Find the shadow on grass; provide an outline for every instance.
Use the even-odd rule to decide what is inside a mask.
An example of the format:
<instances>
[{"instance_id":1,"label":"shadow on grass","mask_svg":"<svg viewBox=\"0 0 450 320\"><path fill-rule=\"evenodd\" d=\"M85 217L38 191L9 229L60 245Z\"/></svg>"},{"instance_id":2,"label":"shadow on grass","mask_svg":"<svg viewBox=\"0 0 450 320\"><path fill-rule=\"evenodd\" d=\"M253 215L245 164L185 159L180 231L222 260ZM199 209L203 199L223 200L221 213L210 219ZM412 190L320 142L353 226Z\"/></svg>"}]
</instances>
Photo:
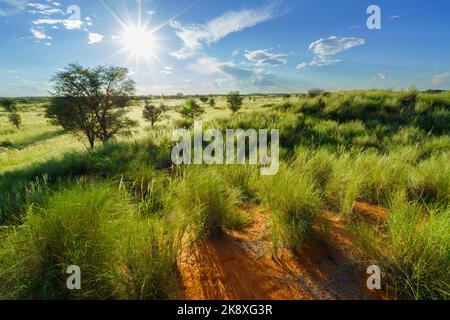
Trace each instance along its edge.
<instances>
[{"instance_id":1,"label":"shadow on grass","mask_svg":"<svg viewBox=\"0 0 450 320\"><path fill-rule=\"evenodd\" d=\"M72 184L81 177L88 179L101 179L112 178L141 167L152 166L163 169L170 165L170 146L157 145L150 141L123 143L110 143L88 152L75 152L65 154L62 159L48 161L44 163L39 163L26 168L0 174L0 225L15 224L20 224L29 206L39 205L47 198L48 194L62 187Z\"/></svg>"},{"instance_id":2,"label":"shadow on grass","mask_svg":"<svg viewBox=\"0 0 450 320\"><path fill-rule=\"evenodd\" d=\"M9 149L20 150L25 148L31 145L51 139L60 136L64 134L64 130L61 129L56 131L48 132L35 136L25 140L21 143L13 143L9 141L0 141L0 147L6 148Z\"/></svg>"}]
</instances>

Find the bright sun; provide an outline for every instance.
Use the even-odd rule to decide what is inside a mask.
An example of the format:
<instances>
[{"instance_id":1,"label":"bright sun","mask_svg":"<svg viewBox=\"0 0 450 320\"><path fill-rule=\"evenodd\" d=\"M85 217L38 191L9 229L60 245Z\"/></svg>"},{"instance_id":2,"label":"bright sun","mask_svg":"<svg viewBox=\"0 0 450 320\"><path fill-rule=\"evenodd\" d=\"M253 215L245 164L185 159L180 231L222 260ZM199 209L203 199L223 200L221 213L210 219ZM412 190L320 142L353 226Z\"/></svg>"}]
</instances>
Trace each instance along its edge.
<instances>
[{"instance_id":1,"label":"bright sun","mask_svg":"<svg viewBox=\"0 0 450 320\"><path fill-rule=\"evenodd\" d=\"M126 50L130 52L133 56L138 57L147 57L151 56L155 48L155 40L151 32L144 27L130 26L125 29L122 39L124 45Z\"/></svg>"}]
</instances>

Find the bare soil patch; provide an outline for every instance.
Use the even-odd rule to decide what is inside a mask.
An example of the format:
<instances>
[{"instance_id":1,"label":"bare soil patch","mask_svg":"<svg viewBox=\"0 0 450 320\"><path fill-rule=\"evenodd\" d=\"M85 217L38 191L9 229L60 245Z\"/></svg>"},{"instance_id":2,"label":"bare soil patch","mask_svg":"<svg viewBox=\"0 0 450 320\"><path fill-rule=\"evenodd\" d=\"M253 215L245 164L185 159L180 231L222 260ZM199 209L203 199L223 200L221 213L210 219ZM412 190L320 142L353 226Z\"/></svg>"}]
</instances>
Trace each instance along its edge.
<instances>
[{"instance_id":1,"label":"bare soil patch","mask_svg":"<svg viewBox=\"0 0 450 320\"><path fill-rule=\"evenodd\" d=\"M332 247L319 241L314 245L304 249L300 255L288 250L280 250L275 257L271 245L270 227L268 213L259 208L251 208L254 218L253 223L242 230L227 230L212 240L205 241L194 247L184 248L178 264L182 286L183 298L189 300L298 300L329 299L377 299L374 295L365 289L365 275L359 276L345 257L345 252L352 245L339 220L332 216L326 217L330 220L332 241L338 245Z\"/></svg>"}]
</instances>

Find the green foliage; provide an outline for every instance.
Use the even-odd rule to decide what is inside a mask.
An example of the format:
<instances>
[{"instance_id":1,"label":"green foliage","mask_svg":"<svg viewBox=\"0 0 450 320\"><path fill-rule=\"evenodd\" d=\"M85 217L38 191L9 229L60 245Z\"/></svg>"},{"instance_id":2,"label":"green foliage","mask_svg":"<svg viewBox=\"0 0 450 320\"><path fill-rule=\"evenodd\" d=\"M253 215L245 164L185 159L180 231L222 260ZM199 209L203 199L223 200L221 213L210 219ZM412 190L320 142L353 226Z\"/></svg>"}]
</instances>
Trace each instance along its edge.
<instances>
[{"instance_id":1,"label":"green foliage","mask_svg":"<svg viewBox=\"0 0 450 320\"><path fill-rule=\"evenodd\" d=\"M128 70L124 68L99 66L95 68L84 68L77 64L70 64L65 70L57 73L52 80L54 84L54 95L47 109L47 116L52 120L54 124L61 125L65 130L86 136L90 146L93 149L97 138L105 144L116 135L130 135L132 129L137 123L127 117L125 109L135 91L135 82L127 78Z\"/></svg>"},{"instance_id":2,"label":"green foliage","mask_svg":"<svg viewBox=\"0 0 450 320\"><path fill-rule=\"evenodd\" d=\"M262 177L260 180L259 193L264 205L272 212L272 232L274 248L286 247L300 251L310 239L313 233L313 227L318 221L318 214L321 209L322 205L320 196L307 176L290 168L281 168L278 174L272 177Z\"/></svg>"},{"instance_id":3,"label":"green foliage","mask_svg":"<svg viewBox=\"0 0 450 320\"><path fill-rule=\"evenodd\" d=\"M180 178L173 181L170 193L172 195L168 200L173 208L180 218L178 221L187 226L190 237L194 241L214 236L224 227L239 227L247 221L234 210L238 200L238 194L235 189L228 187L223 178L219 173L211 169L197 168L183 172Z\"/></svg>"},{"instance_id":4,"label":"green foliage","mask_svg":"<svg viewBox=\"0 0 450 320\"><path fill-rule=\"evenodd\" d=\"M230 92L227 97L227 100L228 108L234 113L238 112L242 107L243 101L243 97L238 93L240 92Z\"/></svg>"},{"instance_id":5,"label":"green foliage","mask_svg":"<svg viewBox=\"0 0 450 320\"><path fill-rule=\"evenodd\" d=\"M216 102L214 98L212 97L210 97L209 100L209 104L211 108L215 108L216 104Z\"/></svg>"},{"instance_id":6,"label":"green foliage","mask_svg":"<svg viewBox=\"0 0 450 320\"><path fill-rule=\"evenodd\" d=\"M107 299L112 298L141 299L170 298L178 281L174 270L179 242L174 225L162 220L145 220L135 214L133 206L125 193L107 183L95 184L82 184L60 192L50 197L43 209L33 209L28 215L22 227L7 232L0 246L0 297L5 298L61 299ZM68 290L66 286L66 268L72 264L81 267L83 290Z\"/></svg>"},{"instance_id":7,"label":"green foliage","mask_svg":"<svg viewBox=\"0 0 450 320\"><path fill-rule=\"evenodd\" d=\"M324 94L324 92L322 89L314 88L313 88L308 90L307 94L309 98L314 98L320 96Z\"/></svg>"},{"instance_id":8,"label":"green foliage","mask_svg":"<svg viewBox=\"0 0 450 320\"><path fill-rule=\"evenodd\" d=\"M180 115L184 118L188 120L193 121L198 118L205 113L205 110L193 99L191 99L186 102L184 106L180 107L178 111Z\"/></svg>"},{"instance_id":9,"label":"green foliage","mask_svg":"<svg viewBox=\"0 0 450 320\"><path fill-rule=\"evenodd\" d=\"M15 101L12 99L7 98L3 98L1 99L0 100L0 106L4 108L6 112L13 113L13 112L17 112L17 108L16 101Z\"/></svg>"},{"instance_id":10,"label":"green foliage","mask_svg":"<svg viewBox=\"0 0 450 320\"><path fill-rule=\"evenodd\" d=\"M450 299L450 288L448 280L450 276L450 212L449 207L442 209L436 209L429 207L423 207L415 202L409 203L400 196L395 196L389 206L389 218L385 225L375 228L363 223L357 223L352 227L357 242L361 247L364 257L372 263L380 264L387 281L394 287L397 294L401 297L409 299Z\"/></svg>"},{"instance_id":11,"label":"green foliage","mask_svg":"<svg viewBox=\"0 0 450 320\"><path fill-rule=\"evenodd\" d=\"M200 96L200 98L199 98L202 103L206 104L208 102L209 98L208 96Z\"/></svg>"},{"instance_id":12,"label":"green foliage","mask_svg":"<svg viewBox=\"0 0 450 320\"><path fill-rule=\"evenodd\" d=\"M12 112L8 117L9 120L11 124L15 126L18 129L20 129L20 126L22 122L21 117L17 112Z\"/></svg>"},{"instance_id":13,"label":"green foliage","mask_svg":"<svg viewBox=\"0 0 450 320\"><path fill-rule=\"evenodd\" d=\"M3 98L1 99L0 100L0 106L4 108L5 111L9 113L8 118L9 122L18 129L20 129L21 121L22 123L21 117L18 112L17 104L15 100L7 98Z\"/></svg>"},{"instance_id":14,"label":"green foliage","mask_svg":"<svg viewBox=\"0 0 450 320\"><path fill-rule=\"evenodd\" d=\"M160 120L163 114L163 110L161 108L157 108L157 107L146 102L145 106L144 107L143 115L144 119L151 123L152 128L154 126L156 122Z\"/></svg>"}]
</instances>

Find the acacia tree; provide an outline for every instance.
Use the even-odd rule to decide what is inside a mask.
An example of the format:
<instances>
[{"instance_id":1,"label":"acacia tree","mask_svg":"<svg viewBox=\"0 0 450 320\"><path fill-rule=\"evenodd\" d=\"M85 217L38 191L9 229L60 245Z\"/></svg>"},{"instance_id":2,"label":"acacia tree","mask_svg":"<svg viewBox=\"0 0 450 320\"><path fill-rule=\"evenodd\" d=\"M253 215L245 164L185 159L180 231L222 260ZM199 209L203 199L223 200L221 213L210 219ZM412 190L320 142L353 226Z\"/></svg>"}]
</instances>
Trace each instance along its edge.
<instances>
[{"instance_id":1,"label":"acacia tree","mask_svg":"<svg viewBox=\"0 0 450 320\"><path fill-rule=\"evenodd\" d=\"M180 115L186 119L190 120L194 120L202 115L205 111L194 99L190 99L190 100L186 102L184 106L182 106L179 110Z\"/></svg>"},{"instance_id":2,"label":"acacia tree","mask_svg":"<svg viewBox=\"0 0 450 320\"><path fill-rule=\"evenodd\" d=\"M138 123L125 116L126 112L125 108L131 100L135 90L135 82L128 78L128 70L124 68L99 66L95 68L85 68L77 64L71 64L63 70L59 72L52 78L53 86L53 97L47 108L47 115L55 124L60 125L67 131L80 135L84 135L88 140L90 147L94 148L96 139L106 143L116 135L131 135L132 129Z\"/></svg>"},{"instance_id":3,"label":"acacia tree","mask_svg":"<svg viewBox=\"0 0 450 320\"><path fill-rule=\"evenodd\" d=\"M307 93L308 97L310 98L314 98L320 96L321 96L325 93L324 92L322 89L314 88L313 89L309 89Z\"/></svg>"},{"instance_id":4,"label":"acacia tree","mask_svg":"<svg viewBox=\"0 0 450 320\"><path fill-rule=\"evenodd\" d=\"M4 98L0 100L0 104L5 110L5 111L9 113L8 118L8 119L12 125L13 125L18 129L20 129L20 126L22 122L22 120L17 108L16 102L12 99Z\"/></svg>"},{"instance_id":5,"label":"acacia tree","mask_svg":"<svg viewBox=\"0 0 450 320\"><path fill-rule=\"evenodd\" d=\"M209 102L210 107L213 108L215 107L216 103L214 98L212 97L210 97Z\"/></svg>"},{"instance_id":6,"label":"acacia tree","mask_svg":"<svg viewBox=\"0 0 450 320\"><path fill-rule=\"evenodd\" d=\"M208 102L209 98L206 96L200 96L200 98L199 98L202 103L206 104Z\"/></svg>"},{"instance_id":7,"label":"acacia tree","mask_svg":"<svg viewBox=\"0 0 450 320\"><path fill-rule=\"evenodd\" d=\"M156 122L160 120L163 113L163 110L160 108L158 108L155 106L146 102L146 104L144 108L143 115L144 119L145 119L149 122L150 122L152 128L154 126Z\"/></svg>"},{"instance_id":8,"label":"acacia tree","mask_svg":"<svg viewBox=\"0 0 450 320\"><path fill-rule=\"evenodd\" d=\"M238 93L240 92L230 92L227 97L227 103L229 108L233 113L234 114L239 111L242 107L243 101L243 97Z\"/></svg>"},{"instance_id":9,"label":"acacia tree","mask_svg":"<svg viewBox=\"0 0 450 320\"><path fill-rule=\"evenodd\" d=\"M11 112L8 118L11 124L15 126L18 129L20 129L20 126L22 122L21 116L16 112L13 112L12 114Z\"/></svg>"},{"instance_id":10,"label":"acacia tree","mask_svg":"<svg viewBox=\"0 0 450 320\"><path fill-rule=\"evenodd\" d=\"M159 108L163 114L167 114L166 113L168 109L168 108L165 104L161 103L159 107Z\"/></svg>"}]
</instances>

